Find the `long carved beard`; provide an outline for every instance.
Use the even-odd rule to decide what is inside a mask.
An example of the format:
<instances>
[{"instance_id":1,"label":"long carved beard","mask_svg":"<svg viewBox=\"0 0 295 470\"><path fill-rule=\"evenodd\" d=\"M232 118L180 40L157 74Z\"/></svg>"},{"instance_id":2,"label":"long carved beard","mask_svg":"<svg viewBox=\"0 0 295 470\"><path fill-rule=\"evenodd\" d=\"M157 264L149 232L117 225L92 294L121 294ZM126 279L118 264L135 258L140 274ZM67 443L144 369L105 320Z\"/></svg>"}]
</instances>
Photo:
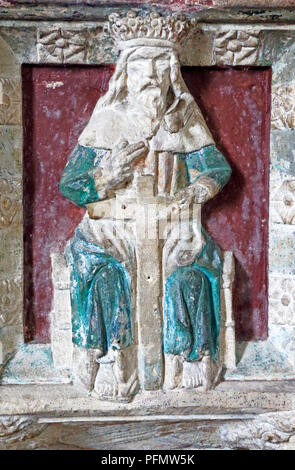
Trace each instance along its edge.
<instances>
[{"instance_id":1,"label":"long carved beard","mask_svg":"<svg viewBox=\"0 0 295 470\"><path fill-rule=\"evenodd\" d=\"M138 113L143 115L144 121L149 121L150 123L152 134L155 135L159 127L164 115L166 107L166 101L162 94L160 89L146 88L138 94L136 100L136 109Z\"/></svg>"},{"instance_id":2,"label":"long carved beard","mask_svg":"<svg viewBox=\"0 0 295 470\"><path fill-rule=\"evenodd\" d=\"M137 110L154 119L158 117L162 117L164 112L165 104L166 101L161 92L161 88L151 87L146 87L132 99Z\"/></svg>"}]
</instances>

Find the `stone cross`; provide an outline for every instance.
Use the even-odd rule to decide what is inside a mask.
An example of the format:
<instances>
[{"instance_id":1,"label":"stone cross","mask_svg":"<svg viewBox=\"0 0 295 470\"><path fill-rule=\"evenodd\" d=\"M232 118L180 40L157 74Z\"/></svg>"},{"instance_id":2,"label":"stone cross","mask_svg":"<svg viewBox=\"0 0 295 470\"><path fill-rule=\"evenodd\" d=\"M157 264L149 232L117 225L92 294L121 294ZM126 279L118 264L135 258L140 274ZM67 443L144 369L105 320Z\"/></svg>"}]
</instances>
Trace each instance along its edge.
<instances>
[{"instance_id":1,"label":"stone cross","mask_svg":"<svg viewBox=\"0 0 295 470\"><path fill-rule=\"evenodd\" d=\"M87 208L90 217L94 219L105 217L111 217L117 220L135 219L136 229L136 257L137 261L136 292L136 314L134 318L135 328L135 338L138 342L138 371L141 390L155 390L161 388L163 381L162 326L162 305L164 280L162 261L162 241L169 216L169 205L167 201L154 195L154 177L150 175L138 176L136 183L136 198L128 198L118 194L116 198L94 203L88 204ZM189 216L189 211L182 211L181 220ZM200 213L200 205L195 205Z\"/></svg>"}]
</instances>

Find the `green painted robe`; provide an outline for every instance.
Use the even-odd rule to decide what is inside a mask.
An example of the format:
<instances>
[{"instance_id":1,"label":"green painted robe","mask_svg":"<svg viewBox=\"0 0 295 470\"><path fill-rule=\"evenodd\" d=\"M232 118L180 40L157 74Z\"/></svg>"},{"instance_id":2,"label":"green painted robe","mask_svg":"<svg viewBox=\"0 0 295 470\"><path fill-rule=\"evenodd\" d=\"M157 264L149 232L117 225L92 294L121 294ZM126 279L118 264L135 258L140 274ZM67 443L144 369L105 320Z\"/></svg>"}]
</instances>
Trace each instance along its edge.
<instances>
[{"instance_id":1,"label":"green painted robe","mask_svg":"<svg viewBox=\"0 0 295 470\"><path fill-rule=\"evenodd\" d=\"M106 353L110 347L121 349L129 346L133 341L133 324L129 273L124 266L102 247L87 238L87 234L78 226L65 255L71 267L71 292L73 341L76 345L88 348L100 348ZM163 352L182 356L191 361L200 359L205 351L209 350L212 357L217 359L218 351L220 304L220 279L222 268L222 262L219 246L202 230L205 244L192 265L179 267L168 277L165 287L163 337ZM164 158L169 162L169 154L174 162L173 190L170 183L170 194L197 182L199 177L207 176L213 179L221 190L230 177L231 169L224 157L213 144L196 151L185 154L177 153L159 154L159 159ZM94 182L94 174L107 150L77 145L70 157L60 181L60 191L77 206L86 207L86 204L104 199L106 195L97 193Z\"/></svg>"}]
</instances>

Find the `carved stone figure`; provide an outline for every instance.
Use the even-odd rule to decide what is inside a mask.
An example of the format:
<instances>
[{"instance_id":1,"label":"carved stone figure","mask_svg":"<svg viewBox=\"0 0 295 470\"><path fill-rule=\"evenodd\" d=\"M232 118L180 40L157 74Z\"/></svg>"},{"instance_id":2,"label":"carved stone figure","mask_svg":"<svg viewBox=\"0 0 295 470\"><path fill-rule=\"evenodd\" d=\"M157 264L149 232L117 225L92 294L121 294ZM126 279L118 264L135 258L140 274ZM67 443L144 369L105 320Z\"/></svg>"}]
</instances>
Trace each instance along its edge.
<instances>
[{"instance_id":1,"label":"carved stone figure","mask_svg":"<svg viewBox=\"0 0 295 470\"><path fill-rule=\"evenodd\" d=\"M182 79L178 54L193 26L192 22L178 16L161 17L155 12L143 18L130 11L125 18L115 14L109 17L109 30L121 53L107 93L98 101L91 117L66 165L60 184L61 192L74 203L88 209L67 247L66 255L71 271L71 297L74 352L73 361L74 378L103 398L129 399L138 389L150 389L203 386L206 390L212 386L214 375L211 370L218 364L220 317L220 278L222 270L222 257L218 246L200 226L194 216L203 203L217 194L228 181L231 171L224 157L217 148L201 112ZM148 202L158 207L148 221L157 233L151 237L139 236ZM163 238L159 233L162 206L169 222L165 224ZM114 210L116 200L120 215Z\"/></svg>"}]
</instances>

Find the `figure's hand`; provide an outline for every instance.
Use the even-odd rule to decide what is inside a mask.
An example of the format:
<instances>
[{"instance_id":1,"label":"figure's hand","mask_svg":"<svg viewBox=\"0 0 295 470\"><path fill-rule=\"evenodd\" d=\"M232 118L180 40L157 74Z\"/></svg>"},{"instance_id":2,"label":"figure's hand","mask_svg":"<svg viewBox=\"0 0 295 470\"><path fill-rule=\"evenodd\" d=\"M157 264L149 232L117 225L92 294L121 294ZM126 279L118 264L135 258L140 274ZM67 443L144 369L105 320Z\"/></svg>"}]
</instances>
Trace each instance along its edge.
<instances>
[{"instance_id":1,"label":"figure's hand","mask_svg":"<svg viewBox=\"0 0 295 470\"><path fill-rule=\"evenodd\" d=\"M180 210L184 210L188 208L192 202L196 202L194 200L195 194L194 190L190 185L190 187L180 190L175 194L174 199L172 204L172 208Z\"/></svg>"},{"instance_id":2,"label":"figure's hand","mask_svg":"<svg viewBox=\"0 0 295 470\"><path fill-rule=\"evenodd\" d=\"M134 169L134 164L144 157L147 152L147 148L144 142L139 142L134 144L130 144L126 141L121 141L113 150L103 157L100 166L96 169L95 178L97 188L102 187L106 190L120 186L123 183L128 181L132 178Z\"/></svg>"},{"instance_id":3,"label":"figure's hand","mask_svg":"<svg viewBox=\"0 0 295 470\"><path fill-rule=\"evenodd\" d=\"M196 183L188 187L177 192L174 197L174 206L182 210L187 209L191 203L202 204L215 195L215 190L213 194L212 188L208 184L204 184L201 182L196 182Z\"/></svg>"},{"instance_id":4,"label":"figure's hand","mask_svg":"<svg viewBox=\"0 0 295 470\"><path fill-rule=\"evenodd\" d=\"M204 203L215 195L215 192L213 195L213 192L211 188L206 185L198 183L194 187L194 201L196 204L200 204Z\"/></svg>"},{"instance_id":5,"label":"figure's hand","mask_svg":"<svg viewBox=\"0 0 295 470\"><path fill-rule=\"evenodd\" d=\"M144 156L145 156L147 152L147 148L144 142L140 142L129 145L127 141L122 141L112 150L111 160L114 171L120 172L122 176L126 176L130 173L132 173L134 164Z\"/></svg>"}]
</instances>

